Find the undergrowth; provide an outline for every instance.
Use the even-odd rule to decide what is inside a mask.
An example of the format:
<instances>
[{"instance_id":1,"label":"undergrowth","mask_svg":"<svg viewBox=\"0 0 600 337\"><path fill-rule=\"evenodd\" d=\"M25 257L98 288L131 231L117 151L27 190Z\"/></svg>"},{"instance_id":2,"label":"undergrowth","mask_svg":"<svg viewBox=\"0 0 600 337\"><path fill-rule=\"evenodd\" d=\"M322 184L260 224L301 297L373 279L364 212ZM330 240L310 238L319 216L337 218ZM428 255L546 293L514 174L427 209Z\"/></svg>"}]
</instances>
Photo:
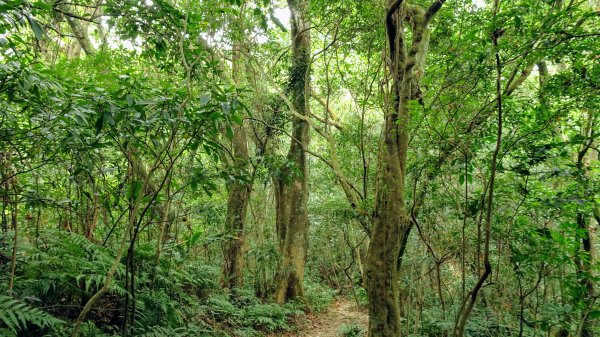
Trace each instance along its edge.
<instances>
[{"instance_id":1,"label":"undergrowth","mask_svg":"<svg viewBox=\"0 0 600 337\"><path fill-rule=\"evenodd\" d=\"M346 337L363 337L367 335L367 333L364 327L359 326L354 323L349 323L351 324L345 324L341 325L338 331L341 336Z\"/></svg>"},{"instance_id":2,"label":"undergrowth","mask_svg":"<svg viewBox=\"0 0 600 337\"><path fill-rule=\"evenodd\" d=\"M151 244L137 246L135 253L136 268L135 289L135 315L134 326L127 328L137 336L195 336L250 337L291 330L291 317L303 314L303 306L298 303L279 305L257 297L254 289L239 289L234 296L221 289L219 283L220 272L218 267L206 264L189 254L189 246L184 251L174 245L165 248L164 256L157 265ZM10 295L0 295L0 336L69 336L72 323L88 299L103 285L105 274L114 260L114 252L77 234L54 230L41 232L35 242L19 242L14 288ZM80 336L123 336L123 309L126 298L133 301L133 296L125 288L125 258L117 268L116 276L109 289L88 315L81 329ZM0 254L10 257L12 233L0 234ZM2 263L0 267L0 288L7 289L10 263ZM312 299L311 304L317 308L323 305L323 300Z\"/></svg>"}]
</instances>

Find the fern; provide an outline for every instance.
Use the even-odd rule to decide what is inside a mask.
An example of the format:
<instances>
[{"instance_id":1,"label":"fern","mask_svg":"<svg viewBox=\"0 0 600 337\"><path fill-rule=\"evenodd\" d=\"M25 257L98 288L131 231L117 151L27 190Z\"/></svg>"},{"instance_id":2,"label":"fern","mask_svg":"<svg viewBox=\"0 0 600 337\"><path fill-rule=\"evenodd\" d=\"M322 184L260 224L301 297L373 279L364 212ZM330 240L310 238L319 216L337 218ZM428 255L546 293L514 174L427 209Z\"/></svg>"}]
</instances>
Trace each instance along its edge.
<instances>
[{"instance_id":1,"label":"fern","mask_svg":"<svg viewBox=\"0 0 600 337\"><path fill-rule=\"evenodd\" d=\"M5 324L7 328L15 333L26 328L30 323L42 328L54 328L60 325L64 324L64 322L40 309L32 307L21 301L12 297L0 295L0 321Z\"/></svg>"},{"instance_id":2,"label":"fern","mask_svg":"<svg viewBox=\"0 0 600 337\"><path fill-rule=\"evenodd\" d=\"M27 251L23 258L27 263L24 273L24 279L34 280L30 287L36 289L39 296L59 291L75 294L81 292L91 293L104 284L105 275L114 261L114 256L109 249L99 246L80 235L62 231L49 230L41 233L40 238L45 249L39 251L36 247L30 246L23 247ZM109 289L111 293L115 293L122 296L126 294L121 282L112 282ZM124 267L121 263L117 269L115 280L121 279L124 274Z\"/></svg>"},{"instance_id":3,"label":"fern","mask_svg":"<svg viewBox=\"0 0 600 337\"><path fill-rule=\"evenodd\" d=\"M168 296L163 290L152 290L148 289L140 292L137 297L136 307L139 309L136 312L137 317L136 322L142 325L141 327L159 324L163 326L180 326L184 323L181 305L176 301Z\"/></svg>"},{"instance_id":4,"label":"fern","mask_svg":"<svg viewBox=\"0 0 600 337\"><path fill-rule=\"evenodd\" d=\"M180 337L195 336L202 337L217 336L216 332L212 330L199 327L195 325L187 325L187 326L176 328L170 328L159 326L154 326L147 328L144 332L140 334L136 334L136 336L143 337L163 337L167 336L174 337Z\"/></svg>"},{"instance_id":5,"label":"fern","mask_svg":"<svg viewBox=\"0 0 600 337\"><path fill-rule=\"evenodd\" d=\"M222 318L225 316L237 316L240 314L238 308L233 304L229 300L226 295L221 295L215 294L208 297L206 301L206 305L211 313L216 316Z\"/></svg>"},{"instance_id":6,"label":"fern","mask_svg":"<svg viewBox=\"0 0 600 337\"><path fill-rule=\"evenodd\" d=\"M0 336L7 337L15 337L17 336L15 332L6 328L0 328Z\"/></svg>"},{"instance_id":7,"label":"fern","mask_svg":"<svg viewBox=\"0 0 600 337\"><path fill-rule=\"evenodd\" d=\"M290 326L287 322L287 317L293 313L292 311L284 306L273 304L258 304L254 305L248 306L243 310L243 321L244 325L249 325L259 329L263 329L268 331L285 330L289 330Z\"/></svg>"},{"instance_id":8,"label":"fern","mask_svg":"<svg viewBox=\"0 0 600 337\"><path fill-rule=\"evenodd\" d=\"M138 336L141 337L154 337L171 336L175 337L179 336L183 336L181 334L177 333L175 329L159 326L153 326L144 333Z\"/></svg>"},{"instance_id":9,"label":"fern","mask_svg":"<svg viewBox=\"0 0 600 337\"><path fill-rule=\"evenodd\" d=\"M355 323L351 323L349 324L343 324L339 329L338 331L342 337L361 337L366 336L366 330L364 327L356 325Z\"/></svg>"},{"instance_id":10,"label":"fern","mask_svg":"<svg viewBox=\"0 0 600 337\"><path fill-rule=\"evenodd\" d=\"M238 337L260 337L264 335L252 328L246 327L244 328L237 329L234 331L234 335Z\"/></svg>"}]
</instances>

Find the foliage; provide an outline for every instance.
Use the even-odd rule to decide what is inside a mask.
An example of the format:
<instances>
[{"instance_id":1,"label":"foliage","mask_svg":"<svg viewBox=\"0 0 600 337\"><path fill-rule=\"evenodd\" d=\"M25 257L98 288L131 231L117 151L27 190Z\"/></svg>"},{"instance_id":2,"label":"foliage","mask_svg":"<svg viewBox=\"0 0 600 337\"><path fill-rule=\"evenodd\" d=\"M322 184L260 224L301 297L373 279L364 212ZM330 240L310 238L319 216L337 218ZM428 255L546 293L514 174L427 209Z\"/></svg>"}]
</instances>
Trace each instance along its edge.
<instances>
[{"instance_id":1,"label":"foliage","mask_svg":"<svg viewBox=\"0 0 600 337\"><path fill-rule=\"evenodd\" d=\"M327 309L333 302L336 294L335 290L322 283L315 282L309 279L305 281L305 290L307 294L306 298L313 311L317 312L321 312Z\"/></svg>"},{"instance_id":2,"label":"foliage","mask_svg":"<svg viewBox=\"0 0 600 337\"><path fill-rule=\"evenodd\" d=\"M156 268L151 263L153 256L149 256L147 260L138 260L140 270L136 279L136 334L147 336L173 335L177 336L225 334L233 330L260 335L259 331L277 332L291 329L289 317L303 313L295 303L284 306L266 303L255 297L253 291L240 291L236 302L227 294L219 290L215 281L216 271L209 267L189 260L182 260L176 265L164 259ZM60 231L46 231L39 234L38 247L29 244L23 254L24 262L19 273L19 288L15 290L28 298L37 299L33 306L9 296L1 296L1 318L7 330L13 333L31 331L33 325L45 331L61 331L67 323L53 315L71 317L62 307L69 307L75 304L79 298L90 296L92 290L102 284L103 280L95 276L109 266L113 254L76 234ZM90 322L81 329L84 336L101 336L117 327L110 326L110 312L100 308L95 309L94 316L103 324L96 326ZM109 300L122 303L127 294L124 290L124 265L120 263L116 281L110 288L113 295ZM214 321L223 322L222 328L216 329L207 324ZM46 311L40 310L38 306L47 307ZM101 302L105 305L113 305L108 302Z\"/></svg>"},{"instance_id":3,"label":"foliage","mask_svg":"<svg viewBox=\"0 0 600 337\"><path fill-rule=\"evenodd\" d=\"M116 267L104 295L93 304L81 327L80 336L254 336L291 331L307 305L319 316L339 295L354 299L368 307L366 266L374 215L382 206L375 196L382 147L382 116L388 113L391 84L384 16L387 1L307 1L306 15L311 24L311 61L290 72L292 40L285 1L266 0L164 1L42 1L0 0L0 290L0 335L67 336L86 303L105 285L110 269ZM531 336L600 334L598 235L600 180L599 121L600 100L599 9L597 1L500 0L496 9L493 1L447 0L430 25L427 63L415 70L417 97L406 102L410 116L402 211L410 225L405 249L397 260L401 270L402 336L451 336L455 319L483 271L483 249L489 245L492 274L484 284L466 327L466 336ZM303 299L281 304L272 303L282 257L274 181L291 184L303 171L286 153L294 141L289 101L289 75L303 83L310 77L309 98L311 144L307 150L310 224ZM231 232L224 226L233 209L228 203L232 185L248 186L250 193L244 230ZM240 243L243 272L239 289L223 289L227 244ZM499 71L504 133L496 168L490 163L496 139L498 102L495 71ZM489 238L483 229L491 170L496 169ZM233 140L245 130L248 161L238 166ZM428 1L405 0L405 29L413 26L414 5L426 5ZM352 324L339 327L343 336L364 336L363 327ZM415 36L404 34L409 47ZM490 37L499 34L496 47Z\"/></svg>"},{"instance_id":4,"label":"foliage","mask_svg":"<svg viewBox=\"0 0 600 337\"><path fill-rule=\"evenodd\" d=\"M340 335L344 337L361 337L366 336L366 331L363 327L359 326L354 323L350 323L352 324L344 324L340 326L339 331Z\"/></svg>"},{"instance_id":5,"label":"foliage","mask_svg":"<svg viewBox=\"0 0 600 337\"><path fill-rule=\"evenodd\" d=\"M26 330L28 326L33 325L43 329L61 329L65 322L40 309L30 306L24 302L9 296L0 295L0 319L5 327L5 328L0 327L0 331L4 330L7 336L16 335L17 331Z\"/></svg>"}]
</instances>

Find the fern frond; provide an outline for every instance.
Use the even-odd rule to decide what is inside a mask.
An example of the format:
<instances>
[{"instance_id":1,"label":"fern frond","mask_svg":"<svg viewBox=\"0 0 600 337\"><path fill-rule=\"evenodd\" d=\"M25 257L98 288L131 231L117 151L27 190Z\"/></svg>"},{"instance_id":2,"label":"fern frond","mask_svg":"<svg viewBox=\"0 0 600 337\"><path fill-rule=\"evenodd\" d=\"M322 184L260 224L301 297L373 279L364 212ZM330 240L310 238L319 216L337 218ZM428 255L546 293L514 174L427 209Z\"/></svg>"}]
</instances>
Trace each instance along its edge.
<instances>
[{"instance_id":1,"label":"fern frond","mask_svg":"<svg viewBox=\"0 0 600 337\"><path fill-rule=\"evenodd\" d=\"M30 306L24 302L9 296L0 295L0 320L10 331L17 332L31 324L44 328L49 328L64 324L64 321L61 320L40 309Z\"/></svg>"}]
</instances>

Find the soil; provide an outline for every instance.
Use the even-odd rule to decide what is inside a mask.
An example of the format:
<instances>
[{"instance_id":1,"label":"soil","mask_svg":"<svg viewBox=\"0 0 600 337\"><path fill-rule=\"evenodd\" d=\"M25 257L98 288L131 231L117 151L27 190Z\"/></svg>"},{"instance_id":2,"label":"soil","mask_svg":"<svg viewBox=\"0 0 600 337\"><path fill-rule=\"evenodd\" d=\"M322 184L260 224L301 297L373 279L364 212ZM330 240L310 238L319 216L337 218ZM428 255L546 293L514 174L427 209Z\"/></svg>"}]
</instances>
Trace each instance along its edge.
<instances>
[{"instance_id":1,"label":"soil","mask_svg":"<svg viewBox=\"0 0 600 337\"><path fill-rule=\"evenodd\" d=\"M269 337L281 336L290 337L342 337L340 330L343 326L348 326L353 325L365 331L368 325L368 317L366 308L358 308L355 302L345 299L339 299L325 312L306 316L303 322L298 322L297 327L297 331L285 333L281 333L269 335Z\"/></svg>"}]
</instances>

